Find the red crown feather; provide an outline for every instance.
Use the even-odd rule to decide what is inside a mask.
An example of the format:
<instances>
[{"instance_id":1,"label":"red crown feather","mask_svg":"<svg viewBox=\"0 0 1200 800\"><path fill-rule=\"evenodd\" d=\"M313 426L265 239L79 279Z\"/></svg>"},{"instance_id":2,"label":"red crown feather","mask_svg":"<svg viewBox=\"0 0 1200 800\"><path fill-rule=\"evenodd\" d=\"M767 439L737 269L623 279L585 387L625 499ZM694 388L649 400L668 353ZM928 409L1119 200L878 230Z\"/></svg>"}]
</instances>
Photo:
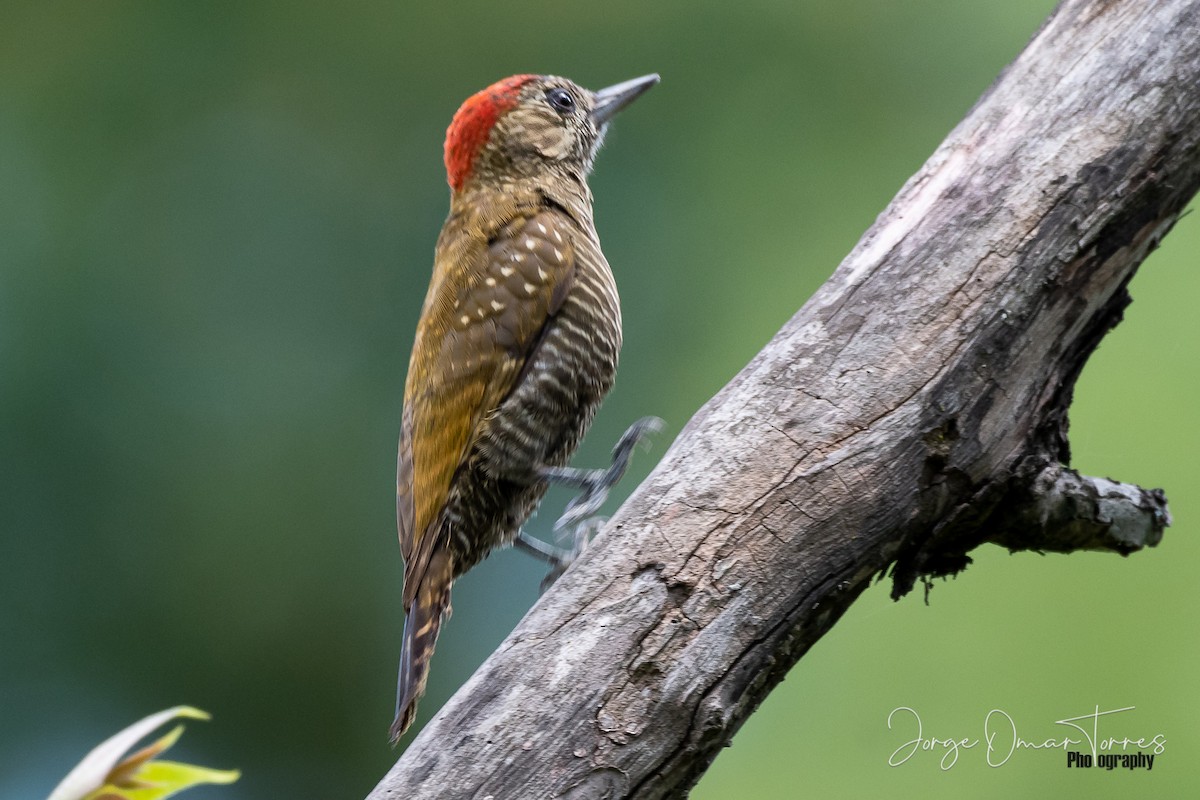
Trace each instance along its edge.
<instances>
[{"instance_id":1,"label":"red crown feather","mask_svg":"<svg viewBox=\"0 0 1200 800\"><path fill-rule=\"evenodd\" d=\"M538 76L523 74L506 78L473 95L464 102L455 115L447 131L444 147L444 157L449 185L455 191L460 190L470 174L475 157L485 144L495 123L503 113L516 106L521 88Z\"/></svg>"}]
</instances>

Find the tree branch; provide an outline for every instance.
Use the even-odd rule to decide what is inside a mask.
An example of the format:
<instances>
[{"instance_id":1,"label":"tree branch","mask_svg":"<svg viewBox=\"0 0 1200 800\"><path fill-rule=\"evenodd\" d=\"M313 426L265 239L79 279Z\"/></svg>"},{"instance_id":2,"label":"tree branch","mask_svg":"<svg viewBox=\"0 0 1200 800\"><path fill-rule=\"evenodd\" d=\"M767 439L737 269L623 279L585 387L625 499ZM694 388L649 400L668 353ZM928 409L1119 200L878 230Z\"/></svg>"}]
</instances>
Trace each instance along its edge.
<instances>
[{"instance_id":1,"label":"tree branch","mask_svg":"<svg viewBox=\"0 0 1200 800\"><path fill-rule=\"evenodd\" d=\"M1084 476L1059 464L1049 464L1036 471L1019 470L1004 509L990 519L988 540L1014 551L1023 550L1066 553L1082 550L1106 551L1127 555L1144 547L1157 545L1171 520L1164 493L1102 478Z\"/></svg>"},{"instance_id":2,"label":"tree branch","mask_svg":"<svg viewBox=\"0 0 1200 800\"><path fill-rule=\"evenodd\" d=\"M667 797L683 795L769 691L879 573L890 568L897 598L921 580L962 570L971 549L988 540L1019 550L1105 549L1125 554L1157 542L1169 518L1162 494L1068 471L1067 414L1076 377L1104 334L1120 320L1133 271L1169 230L1200 182L1200 1L1066 0L859 242L832 277L751 363L692 419L657 468L613 518L592 548L545 594L510 636L418 736L370 798Z\"/></svg>"}]
</instances>

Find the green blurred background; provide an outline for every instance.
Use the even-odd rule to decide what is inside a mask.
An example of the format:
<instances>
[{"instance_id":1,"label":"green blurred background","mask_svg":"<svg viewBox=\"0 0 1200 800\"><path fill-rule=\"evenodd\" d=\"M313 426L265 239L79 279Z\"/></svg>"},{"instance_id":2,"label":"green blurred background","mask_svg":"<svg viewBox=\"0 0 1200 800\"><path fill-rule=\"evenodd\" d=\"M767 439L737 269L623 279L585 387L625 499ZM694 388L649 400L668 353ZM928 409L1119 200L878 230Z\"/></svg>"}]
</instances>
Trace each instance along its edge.
<instances>
[{"instance_id":1,"label":"green blurred background","mask_svg":"<svg viewBox=\"0 0 1200 800\"><path fill-rule=\"evenodd\" d=\"M362 798L394 760L386 744L401 623L401 567L392 520L394 451L407 355L448 195L441 164L441 134L461 99L503 75L527 71L563 73L595 88L655 70L664 82L619 119L593 180L598 227L622 289L627 335L620 379L576 463L602 463L613 440L634 417L658 413L670 426L622 488L627 493L696 408L726 382L798 308L1051 11L1052 1L612 2L264 3L104 2L5 4L0 20L0 798L41 798L90 746L140 715L184 701L214 712L213 723L192 725L178 756L245 772L236 787L195 790L193 798ZM1200 787L1195 570L1200 489L1196 426L1200 217L1185 217L1131 285L1135 304L1086 369L1071 416L1077 467L1168 490L1177 522L1158 549L1132 557L1012 555L986 547L963 577L893 604L878 584L790 674L699 784L693 797L1184 797ZM1095 708L1133 707L1101 732L1167 739L1152 773L1067 770L1062 753L1024 753L991 770L978 747L945 772L928 753L890 769L887 756L912 734L885 727L893 707L918 708L929 736L978 738L988 709L1004 708L1029 740L1063 735L1055 721ZM460 582L419 721L427 720L515 624L536 597L542 567L517 553L501 552ZM544 536L564 497L556 494L532 528Z\"/></svg>"}]
</instances>

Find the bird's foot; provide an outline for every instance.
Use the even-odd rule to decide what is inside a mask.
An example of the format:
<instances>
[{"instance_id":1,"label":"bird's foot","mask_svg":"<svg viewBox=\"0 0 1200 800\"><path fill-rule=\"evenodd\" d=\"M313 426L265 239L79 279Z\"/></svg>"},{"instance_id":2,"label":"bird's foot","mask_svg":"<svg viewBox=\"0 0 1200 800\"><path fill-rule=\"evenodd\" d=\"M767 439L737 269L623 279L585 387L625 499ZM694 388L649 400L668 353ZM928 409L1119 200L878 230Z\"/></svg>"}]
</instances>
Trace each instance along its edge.
<instances>
[{"instance_id":1,"label":"bird's foot","mask_svg":"<svg viewBox=\"0 0 1200 800\"><path fill-rule=\"evenodd\" d=\"M582 493L571 501L555 525L555 531L573 528L596 512L606 499L610 490L616 485L627 470L631 456L638 443L649 434L659 432L665 423L657 417L643 417L628 428L614 448L612 464L606 469L583 469L568 467L542 467L539 471L540 476L548 481L583 489ZM578 538L578 530L573 535Z\"/></svg>"},{"instance_id":2,"label":"bird's foot","mask_svg":"<svg viewBox=\"0 0 1200 800\"><path fill-rule=\"evenodd\" d=\"M515 546L532 556L548 563L556 572L552 574L560 574L578 554L572 549L560 548L549 544L521 530L514 541Z\"/></svg>"},{"instance_id":3,"label":"bird's foot","mask_svg":"<svg viewBox=\"0 0 1200 800\"><path fill-rule=\"evenodd\" d=\"M637 444L648 435L662 430L663 421L655 417L645 417L634 423L621 437L613 451L613 462L608 468L591 470L565 467L542 467L538 474L544 479L582 489L582 493L571 501L554 526L560 540L569 540L569 547L555 547L522 531L517 534L514 544L527 553L547 562L552 569L541 585L542 592L555 581L586 548L592 538L603 526L607 518L593 516L603 503L612 487L623 477Z\"/></svg>"},{"instance_id":4,"label":"bird's foot","mask_svg":"<svg viewBox=\"0 0 1200 800\"><path fill-rule=\"evenodd\" d=\"M548 563L551 569L539 586L542 593L563 574L570 565L586 548L594 534L598 532L607 519L600 517L589 517L575 525L569 535L570 547L557 547L546 543L522 531L518 534L514 544L527 553Z\"/></svg>"}]
</instances>

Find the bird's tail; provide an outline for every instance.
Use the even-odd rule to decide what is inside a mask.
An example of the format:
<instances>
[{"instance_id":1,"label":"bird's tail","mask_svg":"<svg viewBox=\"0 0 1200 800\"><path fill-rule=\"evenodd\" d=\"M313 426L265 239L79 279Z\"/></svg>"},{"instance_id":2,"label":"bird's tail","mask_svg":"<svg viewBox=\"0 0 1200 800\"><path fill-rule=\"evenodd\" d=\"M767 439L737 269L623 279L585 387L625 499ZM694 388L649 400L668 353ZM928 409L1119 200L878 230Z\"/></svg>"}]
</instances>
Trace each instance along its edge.
<instances>
[{"instance_id":1,"label":"bird's tail","mask_svg":"<svg viewBox=\"0 0 1200 800\"><path fill-rule=\"evenodd\" d=\"M439 550L432 555L413 602L406 615L398 675L396 715L390 729L390 740L394 746L415 719L418 701L424 693L429 670L429 663L434 651L441 623L450 612L450 601L453 578L450 558L444 550Z\"/></svg>"}]
</instances>

